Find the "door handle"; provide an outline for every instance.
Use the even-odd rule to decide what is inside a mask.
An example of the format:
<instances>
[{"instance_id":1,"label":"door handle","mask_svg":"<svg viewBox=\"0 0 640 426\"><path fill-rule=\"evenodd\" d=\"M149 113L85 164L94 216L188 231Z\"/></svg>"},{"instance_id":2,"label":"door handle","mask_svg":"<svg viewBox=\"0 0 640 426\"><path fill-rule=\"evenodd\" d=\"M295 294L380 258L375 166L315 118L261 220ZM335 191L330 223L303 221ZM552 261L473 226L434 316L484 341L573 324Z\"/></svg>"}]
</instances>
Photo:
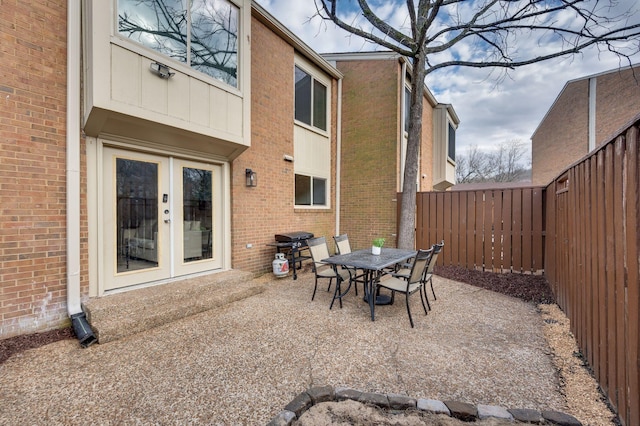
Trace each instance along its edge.
<instances>
[{"instance_id":1,"label":"door handle","mask_svg":"<svg viewBox=\"0 0 640 426\"><path fill-rule=\"evenodd\" d=\"M171 221L171 219L164 219L165 224L166 223L170 223Z\"/></svg>"}]
</instances>

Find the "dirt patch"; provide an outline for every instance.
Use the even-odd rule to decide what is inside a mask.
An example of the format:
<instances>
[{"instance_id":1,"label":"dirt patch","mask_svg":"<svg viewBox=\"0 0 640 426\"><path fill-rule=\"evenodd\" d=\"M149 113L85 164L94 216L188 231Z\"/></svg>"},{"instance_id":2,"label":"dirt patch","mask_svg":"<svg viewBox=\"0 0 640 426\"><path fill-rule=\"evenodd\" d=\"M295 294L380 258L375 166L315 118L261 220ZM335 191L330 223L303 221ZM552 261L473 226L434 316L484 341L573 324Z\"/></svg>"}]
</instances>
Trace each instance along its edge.
<instances>
[{"instance_id":1,"label":"dirt patch","mask_svg":"<svg viewBox=\"0 0 640 426\"><path fill-rule=\"evenodd\" d=\"M292 424L299 426L345 425L369 425L420 426L424 425L437 426L452 426L468 424L474 424L488 426L513 425L513 421L492 418L470 422L464 422L446 415L423 412L415 410L395 412L349 400L338 402L326 402L318 404L312 407Z\"/></svg>"}]
</instances>

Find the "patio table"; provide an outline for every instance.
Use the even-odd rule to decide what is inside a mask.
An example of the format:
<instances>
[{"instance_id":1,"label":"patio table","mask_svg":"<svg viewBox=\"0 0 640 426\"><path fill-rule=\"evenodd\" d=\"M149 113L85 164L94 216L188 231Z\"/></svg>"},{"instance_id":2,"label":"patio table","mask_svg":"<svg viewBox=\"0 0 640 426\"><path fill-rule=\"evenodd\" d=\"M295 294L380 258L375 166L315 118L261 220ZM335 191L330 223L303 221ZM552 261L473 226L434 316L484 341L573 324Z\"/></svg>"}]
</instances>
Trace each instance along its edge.
<instances>
[{"instance_id":1,"label":"patio table","mask_svg":"<svg viewBox=\"0 0 640 426\"><path fill-rule=\"evenodd\" d=\"M374 321L375 313L376 298L371 296L376 294L378 279L384 269L399 263L404 262L410 258L415 256L417 252L414 250L409 250L383 247L380 255L373 255L370 249L364 249L345 254L332 256L323 260L324 263L331 264L335 266L345 266L365 270L364 286L365 294L365 299L369 304L371 315L371 320Z\"/></svg>"}]
</instances>

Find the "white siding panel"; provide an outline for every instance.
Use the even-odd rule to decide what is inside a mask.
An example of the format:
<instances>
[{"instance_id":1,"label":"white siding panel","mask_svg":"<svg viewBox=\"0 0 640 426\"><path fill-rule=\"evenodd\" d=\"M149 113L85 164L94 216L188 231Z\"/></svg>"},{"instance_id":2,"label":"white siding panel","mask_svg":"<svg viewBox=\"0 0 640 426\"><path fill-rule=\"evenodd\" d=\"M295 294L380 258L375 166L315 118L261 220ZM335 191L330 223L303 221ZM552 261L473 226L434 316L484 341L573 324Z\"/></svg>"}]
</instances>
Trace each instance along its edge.
<instances>
[{"instance_id":1,"label":"white siding panel","mask_svg":"<svg viewBox=\"0 0 640 426\"><path fill-rule=\"evenodd\" d=\"M229 133L238 135L242 135L243 125L243 100L239 97L229 93L226 93L227 103L227 111L232 112L228 114L227 121L226 129Z\"/></svg>"},{"instance_id":2,"label":"white siding panel","mask_svg":"<svg viewBox=\"0 0 640 426\"><path fill-rule=\"evenodd\" d=\"M150 71L150 64L153 62L147 58L141 57L140 79L141 83L141 106L142 108L164 114L168 113L168 80L162 79Z\"/></svg>"},{"instance_id":3,"label":"white siding panel","mask_svg":"<svg viewBox=\"0 0 640 426\"><path fill-rule=\"evenodd\" d=\"M139 105L141 88L140 85L140 56L127 50L115 47L111 50L112 58L111 65L112 99L119 102L134 105Z\"/></svg>"},{"instance_id":4,"label":"white siding panel","mask_svg":"<svg viewBox=\"0 0 640 426\"><path fill-rule=\"evenodd\" d=\"M190 113L190 101L189 96L185 96L189 91L191 77L176 71L176 74L168 80L168 115L178 118L185 121L189 121Z\"/></svg>"},{"instance_id":5,"label":"white siding panel","mask_svg":"<svg viewBox=\"0 0 640 426\"><path fill-rule=\"evenodd\" d=\"M294 135L294 145L295 171L298 173L320 177L329 178L331 170L330 143L328 138L299 126L295 126Z\"/></svg>"},{"instance_id":6,"label":"white siding panel","mask_svg":"<svg viewBox=\"0 0 640 426\"><path fill-rule=\"evenodd\" d=\"M189 87L190 121L193 123L208 127L210 125L209 92L209 85L201 81L191 77Z\"/></svg>"},{"instance_id":7,"label":"white siding panel","mask_svg":"<svg viewBox=\"0 0 640 426\"><path fill-rule=\"evenodd\" d=\"M225 92L216 87L210 87L211 127L217 129L227 130L227 125L229 118L229 110L228 99L229 95ZM235 110L232 115L236 113Z\"/></svg>"}]
</instances>

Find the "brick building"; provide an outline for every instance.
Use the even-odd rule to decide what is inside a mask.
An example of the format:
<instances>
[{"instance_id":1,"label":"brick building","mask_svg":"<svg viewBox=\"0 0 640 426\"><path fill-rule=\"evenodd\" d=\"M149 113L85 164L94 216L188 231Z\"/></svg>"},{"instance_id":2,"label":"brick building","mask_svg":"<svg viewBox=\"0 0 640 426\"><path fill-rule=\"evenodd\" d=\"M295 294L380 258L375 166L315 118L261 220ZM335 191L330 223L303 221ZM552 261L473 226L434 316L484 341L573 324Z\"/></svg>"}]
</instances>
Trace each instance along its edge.
<instances>
[{"instance_id":1,"label":"brick building","mask_svg":"<svg viewBox=\"0 0 640 426\"><path fill-rule=\"evenodd\" d=\"M341 123L340 228L349 234L351 242L357 249L369 246L373 238L384 236L390 245L394 246L397 229L397 193L401 192L406 150L410 91L411 65L406 59L393 52L364 52L354 53L323 54L342 74L342 118ZM459 124L459 119L451 105L439 103L425 85L423 92L424 99L422 139L419 162L417 191L443 190L455 184L455 132Z\"/></svg>"},{"instance_id":2,"label":"brick building","mask_svg":"<svg viewBox=\"0 0 640 426\"><path fill-rule=\"evenodd\" d=\"M2 109L0 115L0 198L2 202L0 238L0 338L68 325L70 315L82 314L82 301L151 284L167 285L193 275L235 269L261 273L270 271L274 248L267 245L276 233L302 230L329 237L350 228L349 216L359 214L366 222L368 214L341 209L341 178L368 164L366 159L341 157L342 124L340 102L343 73L303 43L262 8L249 0L223 0L216 2L219 15L197 16L222 30L225 46L232 45L231 54L206 56L220 40L207 39L208 47L193 43L190 50L162 39L146 37L137 29L158 2L142 3L131 0L90 0L83 2L10 0L0 11ZM387 224L395 221L395 203L400 155L396 138L388 152L381 147L373 164L390 172L384 181L384 196L374 208L384 204L385 216L378 232L395 232ZM425 181L432 185L430 147L426 144L421 166ZM398 111L384 122L398 132L399 97L392 103ZM378 184L366 188L367 194L379 194ZM392 151L395 159L388 165L384 157ZM398 69L407 69L401 60L394 59ZM425 117L431 120L432 110L425 110Z\"/></svg>"},{"instance_id":3,"label":"brick building","mask_svg":"<svg viewBox=\"0 0 640 426\"><path fill-rule=\"evenodd\" d=\"M640 112L640 66L631 66L581 78L567 82L532 136L532 184L537 185L546 185L566 168L605 142L619 129Z\"/></svg>"}]
</instances>

